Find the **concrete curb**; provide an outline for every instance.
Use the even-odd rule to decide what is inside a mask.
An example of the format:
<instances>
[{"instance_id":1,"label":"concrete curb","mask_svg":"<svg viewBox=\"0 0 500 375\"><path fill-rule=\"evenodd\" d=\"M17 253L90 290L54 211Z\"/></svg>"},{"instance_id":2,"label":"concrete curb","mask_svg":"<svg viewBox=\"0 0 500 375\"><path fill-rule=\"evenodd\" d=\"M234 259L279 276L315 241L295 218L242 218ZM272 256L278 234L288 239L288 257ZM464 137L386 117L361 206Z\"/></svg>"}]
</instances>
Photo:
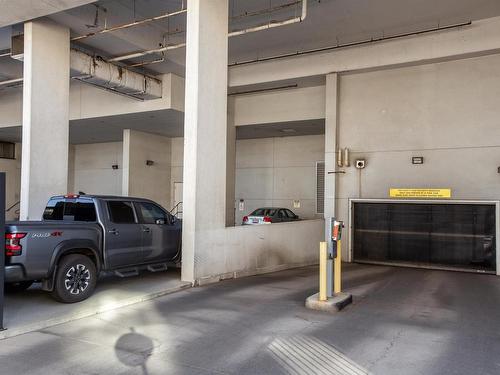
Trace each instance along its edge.
<instances>
[{"instance_id":1,"label":"concrete curb","mask_svg":"<svg viewBox=\"0 0 500 375\"><path fill-rule=\"evenodd\" d=\"M250 270L242 270L221 274L203 277L196 280L195 283L196 286L203 286L219 282L224 280L242 278L261 275L265 274L278 272L311 266L318 265L318 261L310 261L312 262L295 263L291 263L283 264L275 266L271 266L263 268L257 268Z\"/></svg>"},{"instance_id":2,"label":"concrete curb","mask_svg":"<svg viewBox=\"0 0 500 375\"><path fill-rule=\"evenodd\" d=\"M331 298L326 301L319 301L319 293L318 293L311 296L306 299L305 306L310 309L326 312L332 313L336 313L342 310L343 308L352 303L352 295L345 293L340 293Z\"/></svg>"},{"instance_id":3,"label":"concrete curb","mask_svg":"<svg viewBox=\"0 0 500 375\"><path fill-rule=\"evenodd\" d=\"M10 329L8 328L4 331L0 331L0 340L39 330L96 315L150 300L186 289L191 288L193 284L185 282L170 288L160 291L133 297L131 297L115 303L97 308L89 308L62 316L57 318L41 321Z\"/></svg>"}]
</instances>

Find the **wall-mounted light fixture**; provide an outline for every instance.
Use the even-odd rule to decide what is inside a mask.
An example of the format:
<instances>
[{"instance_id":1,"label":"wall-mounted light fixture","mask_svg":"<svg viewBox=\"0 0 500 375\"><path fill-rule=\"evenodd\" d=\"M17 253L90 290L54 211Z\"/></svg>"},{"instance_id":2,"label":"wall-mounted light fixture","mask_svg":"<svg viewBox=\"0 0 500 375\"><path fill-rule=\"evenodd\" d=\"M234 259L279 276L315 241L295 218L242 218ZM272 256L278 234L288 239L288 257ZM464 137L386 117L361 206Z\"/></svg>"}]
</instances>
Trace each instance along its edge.
<instances>
[{"instance_id":1,"label":"wall-mounted light fixture","mask_svg":"<svg viewBox=\"0 0 500 375\"><path fill-rule=\"evenodd\" d=\"M115 165L112 165L112 169L115 170L119 169L119 166L117 164L113 164Z\"/></svg>"},{"instance_id":2,"label":"wall-mounted light fixture","mask_svg":"<svg viewBox=\"0 0 500 375\"><path fill-rule=\"evenodd\" d=\"M412 164L417 165L424 164L424 157L420 156L415 156L417 157L412 157Z\"/></svg>"},{"instance_id":3,"label":"wall-mounted light fixture","mask_svg":"<svg viewBox=\"0 0 500 375\"><path fill-rule=\"evenodd\" d=\"M146 160L146 164L147 166L151 166L154 165L154 161L150 160Z\"/></svg>"}]
</instances>

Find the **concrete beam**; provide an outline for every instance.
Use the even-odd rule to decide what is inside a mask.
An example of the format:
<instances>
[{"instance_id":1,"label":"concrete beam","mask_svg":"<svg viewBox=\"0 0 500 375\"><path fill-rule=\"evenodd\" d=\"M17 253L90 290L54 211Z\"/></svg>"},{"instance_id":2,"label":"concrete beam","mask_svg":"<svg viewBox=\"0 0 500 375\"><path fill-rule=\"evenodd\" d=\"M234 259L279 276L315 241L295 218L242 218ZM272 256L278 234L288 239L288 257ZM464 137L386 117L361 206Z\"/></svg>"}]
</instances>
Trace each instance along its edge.
<instances>
[{"instance_id":1,"label":"concrete beam","mask_svg":"<svg viewBox=\"0 0 500 375\"><path fill-rule=\"evenodd\" d=\"M490 54L500 53L500 16L475 22L470 26L385 41L359 46L297 56L233 66L229 70L229 86L233 87L293 79L318 75L323 75L334 72L346 72L360 70L379 69L394 66L410 64L418 64Z\"/></svg>"},{"instance_id":2,"label":"concrete beam","mask_svg":"<svg viewBox=\"0 0 500 375\"><path fill-rule=\"evenodd\" d=\"M90 3L96 2L98 0L18 0L14 1L10 0L0 0L0 9L2 10L0 13L0 28L45 16Z\"/></svg>"},{"instance_id":3,"label":"concrete beam","mask_svg":"<svg viewBox=\"0 0 500 375\"><path fill-rule=\"evenodd\" d=\"M182 111L184 110L184 78L169 73L161 76L162 86L161 98L147 101L139 101L131 98L116 94L82 83L75 81L71 81L69 93L69 120L76 120L144 112L171 109ZM17 89L0 92L0 128L5 127L21 126L22 120L22 91Z\"/></svg>"},{"instance_id":4,"label":"concrete beam","mask_svg":"<svg viewBox=\"0 0 500 375\"><path fill-rule=\"evenodd\" d=\"M310 120L325 118L325 86L317 86L303 88L273 91L269 92L239 95L234 96L234 121L236 126L283 122Z\"/></svg>"}]
</instances>

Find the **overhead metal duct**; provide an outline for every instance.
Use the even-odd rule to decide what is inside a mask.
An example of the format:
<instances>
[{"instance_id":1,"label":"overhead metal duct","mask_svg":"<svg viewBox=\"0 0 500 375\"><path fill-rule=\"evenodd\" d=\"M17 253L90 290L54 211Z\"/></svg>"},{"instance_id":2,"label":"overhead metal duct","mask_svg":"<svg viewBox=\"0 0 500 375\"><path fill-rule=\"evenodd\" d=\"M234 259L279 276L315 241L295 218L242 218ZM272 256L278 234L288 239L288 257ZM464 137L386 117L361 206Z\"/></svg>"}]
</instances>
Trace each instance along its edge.
<instances>
[{"instance_id":1,"label":"overhead metal duct","mask_svg":"<svg viewBox=\"0 0 500 375\"><path fill-rule=\"evenodd\" d=\"M162 98L162 81L158 79L144 75L110 63L99 57L95 57L72 48L70 58L71 78L90 84L115 92L134 97L134 98L146 100Z\"/></svg>"},{"instance_id":2,"label":"overhead metal duct","mask_svg":"<svg viewBox=\"0 0 500 375\"><path fill-rule=\"evenodd\" d=\"M93 56L75 49L71 49L70 54L70 74L71 78L117 93L141 100L145 100L158 99L162 97L162 80L135 72L121 66L113 64L97 56ZM23 35L14 37L12 46L19 46L11 50L11 57L21 61L24 59L23 42ZM0 82L0 87L10 87L14 85L20 85L22 82L22 78L14 79Z\"/></svg>"}]
</instances>

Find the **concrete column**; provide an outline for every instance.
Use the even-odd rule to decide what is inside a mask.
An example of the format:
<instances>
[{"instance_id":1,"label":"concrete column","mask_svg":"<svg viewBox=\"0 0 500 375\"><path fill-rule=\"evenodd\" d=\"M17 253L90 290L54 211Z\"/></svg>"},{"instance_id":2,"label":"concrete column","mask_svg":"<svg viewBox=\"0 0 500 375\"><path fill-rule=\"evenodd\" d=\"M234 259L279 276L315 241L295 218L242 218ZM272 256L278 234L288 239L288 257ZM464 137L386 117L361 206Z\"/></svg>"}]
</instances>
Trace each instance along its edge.
<instances>
[{"instance_id":1,"label":"concrete column","mask_svg":"<svg viewBox=\"0 0 500 375\"><path fill-rule=\"evenodd\" d=\"M69 107L70 44L69 39L69 29L56 24L49 20L42 19L25 23L24 30L24 76L23 99L22 150L20 220L35 220L41 218L46 202L50 196L67 193L68 177Z\"/></svg>"},{"instance_id":2,"label":"concrete column","mask_svg":"<svg viewBox=\"0 0 500 375\"><path fill-rule=\"evenodd\" d=\"M235 111L235 106L234 97L228 97L228 113L227 136L227 153L226 158L227 162L226 167L227 172L226 177L226 226L235 226L235 198L236 166L236 142Z\"/></svg>"},{"instance_id":3,"label":"concrete column","mask_svg":"<svg viewBox=\"0 0 500 375\"><path fill-rule=\"evenodd\" d=\"M336 161L337 137L338 111L338 90L339 78L337 73L333 73L326 76L325 111L325 184L324 218L336 217L336 186L337 174L331 173L337 170ZM329 233L329 223L327 219L325 222L326 227L325 234L327 240Z\"/></svg>"},{"instance_id":4,"label":"concrete column","mask_svg":"<svg viewBox=\"0 0 500 375\"><path fill-rule=\"evenodd\" d=\"M209 249L198 245L205 232L224 228L226 221L226 177L227 113L228 9L228 0L190 0L188 4L187 19L186 72L184 166L183 191L183 248L182 279L188 281L195 281L198 269L208 257L204 255Z\"/></svg>"}]
</instances>

